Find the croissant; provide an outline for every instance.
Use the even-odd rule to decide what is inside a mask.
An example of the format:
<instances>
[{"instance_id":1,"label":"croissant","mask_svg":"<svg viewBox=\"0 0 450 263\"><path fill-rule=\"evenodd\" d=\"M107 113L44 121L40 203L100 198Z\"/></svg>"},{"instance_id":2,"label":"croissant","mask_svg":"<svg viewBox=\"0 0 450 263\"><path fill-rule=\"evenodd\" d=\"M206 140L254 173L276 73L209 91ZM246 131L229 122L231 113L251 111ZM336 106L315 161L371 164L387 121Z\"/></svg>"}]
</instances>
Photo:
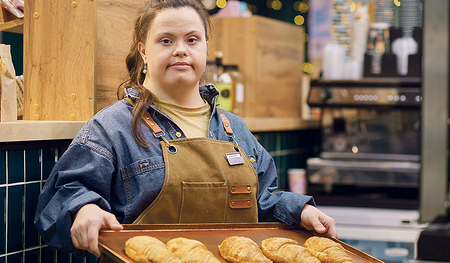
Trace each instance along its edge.
<instances>
[{"instance_id":1,"label":"croissant","mask_svg":"<svg viewBox=\"0 0 450 263\"><path fill-rule=\"evenodd\" d=\"M275 237L264 239L261 243L261 248L265 256L277 263L321 263L317 258L312 256L308 251L308 249L298 244L298 242L289 238Z\"/></svg>"},{"instance_id":2,"label":"croissant","mask_svg":"<svg viewBox=\"0 0 450 263\"><path fill-rule=\"evenodd\" d=\"M178 256L183 263L204 263L208 262L215 263L221 262L216 258L212 252L208 250L204 244L199 241L191 239L183 238L184 237L179 237L169 240L166 244L168 250L172 252Z\"/></svg>"},{"instance_id":3,"label":"croissant","mask_svg":"<svg viewBox=\"0 0 450 263\"><path fill-rule=\"evenodd\" d=\"M254 241L246 237L238 236L230 236L225 239L219 246L219 251L221 256L226 260L235 263L248 263L252 262L271 263L272 261L265 256L262 251Z\"/></svg>"},{"instance_id":4,"label":"croissant","mask_svg":"<svg viewBox=\"0 0 450 263\"><path fill-rule=\"evenodd\" d=\"M323 263L354 263L353 259L348 255L342 245L328 238L322 237L314 236L309 238L305 241L304 246L309 250L310 254L316 257Z\"/></svg>"},{"instance_id":5,"label":"croissant","mask_svg":"<svg viewBox=\"0 0 450 263\"><path fill-rule=\"evenodd\" d=\"M175 254L169 251L164 243L156 238L148 236L136 236L129 239L125 242L125 251L126 255L136 262L141 263L182 263Z\"/></svg>"}]
</instances>

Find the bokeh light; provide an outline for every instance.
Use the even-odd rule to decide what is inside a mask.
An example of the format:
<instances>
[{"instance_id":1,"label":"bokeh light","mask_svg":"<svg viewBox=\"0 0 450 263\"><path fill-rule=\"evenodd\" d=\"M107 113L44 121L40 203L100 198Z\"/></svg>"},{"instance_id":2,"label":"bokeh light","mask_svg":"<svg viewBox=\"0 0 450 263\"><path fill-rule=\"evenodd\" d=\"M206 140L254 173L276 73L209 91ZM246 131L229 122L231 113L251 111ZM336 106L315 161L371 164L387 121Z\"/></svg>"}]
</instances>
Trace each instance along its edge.
<instances>
[{"instance_id":1,"label":"bokeh light","mask_svg":"<svg viewBox=\"0 0 450 263\"><path fill-rule=\"evenodd\" d=\"M308 62L305 62L302 64L302 68L303 72L310 74L314 72L314 65L312 63Z\"/></svg>"},{"instance_id":2,"label":"bokeh light","mask_svg":"<svg viewBox=\"0 0 450 263\"><path fill-rule=\"evenodd\" d=\"M227 2L226 0L217 0L216 3L217 7L222 8L224 8L226 6Z\"/></svg>"},{"instance_id":3,"label":"bokeh light","mask_svg":"<svg viewBox=\"0 0 450 263\"><path fill-rule=\"evenodd\" d=\"M294 10L304 13L308 12L309 8L309 2L305 0L301 1L296 1L293 5Z\"/></svg>"},{"instance_id":4,"label":"bokeh light","mask_svg":"<svg viewBox=\"0 0 450 263\"><path fill-rule=\"evenodd\" d=\"M271 6L274 10L280 10L282 8L282 4L281 1L277 0L273 0L275 1L272 1Z\"/></svg>"},{"instance_id":5,"label":"bokeh light","mask_svg":"<svg viewBox=\"0 0 450 263\"><path fill-rule=\"evenodd\" d=\"M350 6L350 12L354 12L356 9L356 3L354 2L352 2Z\"/></svg>"},{"instance_id":6,"label":"bokeh light","mask_svg":"<svg viewBox=\"0 0 450 263\"><path fill-rule=\"evenodd\" d=\"M303 25L305 21L304 17L301 15L297 15L294 19L294 23L297 25Z\"/></svg>"}]
</instances>

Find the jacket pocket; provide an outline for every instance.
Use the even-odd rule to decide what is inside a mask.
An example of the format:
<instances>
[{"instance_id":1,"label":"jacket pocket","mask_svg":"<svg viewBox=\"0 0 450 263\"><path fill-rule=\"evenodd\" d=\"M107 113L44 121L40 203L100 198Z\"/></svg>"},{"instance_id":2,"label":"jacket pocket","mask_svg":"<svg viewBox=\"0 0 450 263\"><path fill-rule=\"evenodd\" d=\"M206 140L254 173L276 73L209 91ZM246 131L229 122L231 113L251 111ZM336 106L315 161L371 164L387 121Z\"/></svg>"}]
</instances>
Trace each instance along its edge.
<instances>
[{"instance_id":1,"label":"jacket pocket","mask_svg":"<svg viewBox=\"0 0 450 263\"><path fill-rule=\"evenodd\" d=\"M225 222L226 210L228 201L227 198L227 190L228 192L227 182L182 182L182 201L180 211L179 223L221 223Z\"/></svg>"},{"instance_id":2,"label":"jacket pocket","mask_svg":"<svg viewBox=\"0 0 450 263\"><path fill-rule=\"evenodd\" d=\"M159 169L164 167L164 162L163 158L158 156L159 157L155 157L143 159L130 164L121 168L121 175L123 180L126 180L142 173L156 169Z\"/></svg>"},{"instance_id":3,"label":"jacket pocket","mask_svg":"<svg viewBox=\"0 0 450 263\"><path fill-rule=\"evenodd\" d=\"M137 161L121 168L120 171L127 202L125 212L124 210L126 222L133 221L156 197L161 190L164 183L165 174L164 173L164 162L162 157L158 156L156 157L148 158Z\"/></svg>"}]
</instances>

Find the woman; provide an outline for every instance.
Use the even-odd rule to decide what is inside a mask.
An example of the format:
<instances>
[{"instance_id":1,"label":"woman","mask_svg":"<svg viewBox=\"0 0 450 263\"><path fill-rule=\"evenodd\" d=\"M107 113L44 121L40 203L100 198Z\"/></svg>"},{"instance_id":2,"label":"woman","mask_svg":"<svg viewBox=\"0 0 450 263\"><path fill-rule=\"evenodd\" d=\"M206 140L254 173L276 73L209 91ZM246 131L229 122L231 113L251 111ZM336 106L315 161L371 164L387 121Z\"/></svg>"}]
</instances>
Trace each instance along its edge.
<instances>
[{"instance_id":1,"label":"woman","mask_svg":"<svg viewBox=\"0 0 450 263\"><path fill-rule=\"evenodd\" d=\"M242 120L234 115L216 108L217 91L213 85L199 86L199 82L205 70L207 57L209 18L206 10L198 0L154 0L146 3L135 23L134 42L126 60L130 79L119 88L119 98L124 98L101 111L88 121L55 166L41 193L36 213L35 223L44 240L51 246L69 250L78 255L88 252L100 257L98 246L98 232L100 228L123 229L121 223L188 223L280 221L292 225L299 225L336 237L335 221L315 208L312 197L281 191L273 193L277 188L277 176L274 161L248 130Z\"/></svg>"}]
</instances>

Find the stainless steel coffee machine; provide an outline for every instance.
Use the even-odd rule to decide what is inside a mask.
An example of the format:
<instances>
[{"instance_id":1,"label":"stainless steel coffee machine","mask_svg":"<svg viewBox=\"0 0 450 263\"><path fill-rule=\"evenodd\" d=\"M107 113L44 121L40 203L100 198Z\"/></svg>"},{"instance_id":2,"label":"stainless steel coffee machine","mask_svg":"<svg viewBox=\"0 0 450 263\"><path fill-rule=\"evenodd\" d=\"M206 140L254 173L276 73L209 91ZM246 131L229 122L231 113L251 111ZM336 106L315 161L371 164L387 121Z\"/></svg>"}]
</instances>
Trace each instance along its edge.
<instances>
[{"instance_id":1,"label":"stainless steel coffee machine","mask_svg":"<svg viewBox=\"0 0 450 263\"><path fill-rule=\"evenodd\" d=\"M406 209L419 209L420 158L421 83L419 78L368 78L358 81L336 81L316 80L312 81L308 102L311 107L318 107L322 109L321 124L321 149L319 158L307 159L308 194L313 195L319 204L329 206L364 207Z\"/></svg>"}]
</instances>

